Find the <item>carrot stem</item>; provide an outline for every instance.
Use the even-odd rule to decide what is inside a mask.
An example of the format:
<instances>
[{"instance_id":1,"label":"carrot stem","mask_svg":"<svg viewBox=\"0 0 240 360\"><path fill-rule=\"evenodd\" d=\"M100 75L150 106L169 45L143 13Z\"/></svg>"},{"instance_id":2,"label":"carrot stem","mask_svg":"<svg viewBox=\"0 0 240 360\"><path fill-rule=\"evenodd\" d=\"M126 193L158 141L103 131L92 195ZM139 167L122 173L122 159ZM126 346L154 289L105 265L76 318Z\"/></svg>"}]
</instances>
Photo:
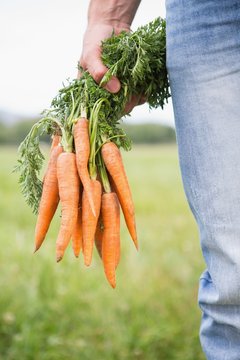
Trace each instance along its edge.
<instances>
[{"instance_id":1,"label":"carrot stem","mask_svg":"<svg viewBox=\"0 0 240 360\"><path fill-rule=\"evenodd\" d=\"M97 175L96 160L96 146L97 132L98 124L99 112L103 103L105 102L109 104L108 100L104 98L99 98L95 103L91 112L89 122L90 145L89 169L89 174L92 179L96 179Z\"/></svg>"},{"instance_id":2,"label":"carrot stem","mask_svg":"<svg viewBox=\"0 0 240 360\"><path fill-rule=\"evenodd\" d=\"M98 168L102 183L104 190L106 193L110 193L111 192L111 188L107 173L105 165L103 161L100 153L97 154L98 164Z\"/></svg>"},{"instance_id":3,"label":"carrot stem","mask_svg":"<svg viewBox=\"0 0 240 360\"><path fill-rule=\"evenodd\" d=\"M73 150L73 138L72 134L67 134L64 130L64 133L62 133L62 145L65 152L71 153Z\"/></svg>"},{"instance_id":4,"label":"carrot stem","mask_svg":"<svg viewBox=\"0 0 240 360\"><path fill-rule=\"evenodd\" d=\"M103 141L102 143L97 149L95 153L95 155L98 153L101 148L106 142L110 142L112 139L122 137L126 137L126 134L121 134L123 135L118 134L120 135L115 135L108 138L107 137L105 141L104 139L104 143Z\"/></svg>"},{"instance_id":5,"label":"carrot stem","mask_svg":"<svg viewBox=\"0 0 240 360\"><path fill-rule=\"evenodd\" d=\"M55 123L61 130L62 133L64 133L64 129L60 122L55 119L55 118L50 117L46 117L42 119L41 120L34 124L29 133L27 136L28 140L27 146L29 146L29 143L32 138L36 137L36 135L39 130L44 123L50 120L51 121Z\"/></svg>"}]
</instances>

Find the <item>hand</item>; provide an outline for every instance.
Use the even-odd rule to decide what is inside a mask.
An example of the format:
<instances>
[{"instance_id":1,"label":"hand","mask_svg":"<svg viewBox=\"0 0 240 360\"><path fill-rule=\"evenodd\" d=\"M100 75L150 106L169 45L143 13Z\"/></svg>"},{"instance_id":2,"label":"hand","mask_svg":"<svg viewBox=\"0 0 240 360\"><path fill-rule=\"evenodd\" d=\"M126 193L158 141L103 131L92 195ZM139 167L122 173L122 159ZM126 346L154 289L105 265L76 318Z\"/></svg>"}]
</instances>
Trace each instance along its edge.
<instances>
[{"instance_id":1,"label":"hand","mask_svg":"<svg viewBox=\"0 0 240 360\"><path fill-rule=\"evenodd\" d=\"M130 28L128 24L118 24L118 26L112 26L111 24L99 23L95 25L89 25L85 33L83 41L83 48L80 60L80 64L83 69L89 71L89 72L97 83L101 83L100 82L108 69L101 61L101 44L103 40L111 36L113 31L115 34L119 34L122 31L130 31ZM116 93L120 90L121 86L120 82L117 78L113 76L104 87L107 90L112 93ZM130 101L125 108L125 113L131 112L134 106L142 104L146 101L145 97L141 96L133 96ZM80 70L78 73L78 77L82 76L81 75Z\"/></svg>"},{"instance_id":2,"label":"hand","mask_svg":"<svg viewBox=\"0 0 240 360\"><path fill-rule=\"evenodd\" d=\"M124 24L119 27L113 27L112 25L104 24L99 24L88 26L88 27L85 33L83 41L83 47L82 54L80 60L80 64L83 69L89 71L89 72L97 83L101 83L100 82L108 69L101 61L101 42L112 35L113 29L115 34L119 34L122 30L129 31L129 26ZM117 78L113 76L104 87L110 92L116 93L120 90L121 86L120 82ZM81 76L80 71L77 76Z\"/></svg>"}]
</instances>

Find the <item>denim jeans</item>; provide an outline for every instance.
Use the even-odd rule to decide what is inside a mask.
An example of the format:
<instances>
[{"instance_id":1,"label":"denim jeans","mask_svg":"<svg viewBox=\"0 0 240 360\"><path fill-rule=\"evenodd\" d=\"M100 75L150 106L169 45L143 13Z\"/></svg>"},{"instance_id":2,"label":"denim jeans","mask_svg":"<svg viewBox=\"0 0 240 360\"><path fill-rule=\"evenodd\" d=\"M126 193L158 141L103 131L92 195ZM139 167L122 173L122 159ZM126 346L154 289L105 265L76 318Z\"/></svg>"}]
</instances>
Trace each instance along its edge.
<instances>
[{"instance_id":1,"label":"denim jeans","mask_svg":"<svg viewBox=\"0 0 240 360\"><path fill-rule=\"evenodd\" d=\"M200 329L200 342L208 360L240 360L240 0L166 0L167 24L167 65L169 73L175 119L180 164L184 187L190 207L198 224L202 250L207 268L200 277L199 292L199 304L202 311L202 319Z\"/></svg>"}]
</instances>

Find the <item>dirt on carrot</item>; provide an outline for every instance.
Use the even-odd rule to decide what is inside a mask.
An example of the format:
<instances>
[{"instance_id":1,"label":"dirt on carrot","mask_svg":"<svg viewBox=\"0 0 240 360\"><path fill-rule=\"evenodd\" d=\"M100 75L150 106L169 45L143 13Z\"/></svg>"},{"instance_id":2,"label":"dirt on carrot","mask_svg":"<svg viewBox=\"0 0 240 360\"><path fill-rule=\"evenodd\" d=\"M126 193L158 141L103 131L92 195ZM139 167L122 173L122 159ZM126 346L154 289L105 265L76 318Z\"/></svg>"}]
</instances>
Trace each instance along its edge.
<instances>
[{"instance_id":1,"label":"dirt on carrot","mask_svg":"<svg viewBox=\"0 0 240 360\"><path fill-rule=\"evenodd\" d=\"M101 259L102 257L102 246L103 230L103 225L101 213L98 220L96 231L95 234L95 245L97 250L100 257Z\"/></svg>"}]
</instances>

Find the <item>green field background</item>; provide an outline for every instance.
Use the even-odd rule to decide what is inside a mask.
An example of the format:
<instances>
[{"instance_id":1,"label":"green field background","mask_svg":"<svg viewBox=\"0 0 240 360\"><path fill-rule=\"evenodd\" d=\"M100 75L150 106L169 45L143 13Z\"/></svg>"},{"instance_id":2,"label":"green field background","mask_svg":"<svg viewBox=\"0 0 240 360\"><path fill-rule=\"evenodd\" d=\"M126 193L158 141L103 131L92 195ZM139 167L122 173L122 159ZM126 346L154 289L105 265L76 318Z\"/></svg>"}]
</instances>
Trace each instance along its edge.
<instances>
[{"instance_id":1,"label":"green field background","mask_svg":"<svg viewBox=\"0 0 240 360\"><path fill-rule=\"evenodd\" d=\"M135 202L140 248L137 254L130 239L123 221L121 227L122 251L121 260L117 273L117 288L112 290L105 279L100 259L95 250L93 265L89 268L84 268L82 258L75 259L70 246L62 262L55 264L55 242L59 225L60 213L56 215L46 240L39 252L33 255L35 217L25 203L19 191L16 174L11 173L16 161L16 147L0 147L0 154L0 338L0 360L13 360L63 360L68 359L93 360L137 359L148 360L204 360L200 347L198 336L201 314L197 304L198 279L204 268L198 237L198 231L185 199L179 171L176 145L165 146L135 146L131 152L123 154Z\"/></svg>"}]
</instances>

